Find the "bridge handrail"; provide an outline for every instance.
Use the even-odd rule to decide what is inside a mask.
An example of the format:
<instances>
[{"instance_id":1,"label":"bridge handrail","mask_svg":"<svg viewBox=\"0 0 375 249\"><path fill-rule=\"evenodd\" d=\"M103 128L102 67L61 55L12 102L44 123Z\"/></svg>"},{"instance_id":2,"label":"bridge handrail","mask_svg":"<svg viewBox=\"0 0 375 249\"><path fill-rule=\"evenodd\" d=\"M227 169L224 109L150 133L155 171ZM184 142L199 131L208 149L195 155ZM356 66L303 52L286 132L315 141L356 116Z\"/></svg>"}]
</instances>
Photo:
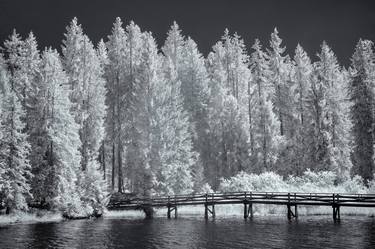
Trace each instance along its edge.
<instances>
[{"instance_id":1,"label":"bridge handrail","mask_svg":"<svg viewBox=\"0 0 375 249\"><path fill-rule=\"evenodd\" d=\"M123 200L113 201L109 206L151 203L158 205L163 205L168 203L181 204L188 203L192 204L197 203L203 203L209 201L221 202L233 200L249 200L249 199L261 201L262 200L271 200L279 202L285 201L304 202L309 203L313 202L320 203L332 203L335 197L338 198L340 203L371 203L375 202L375 194L358 194L346 193L342 194L338 193L311 193L289 192L249 192L228 192L216 193L194 194L175 195L166 197L167 196L153 196L150 198L143 198L137 197L125 202ZM292 196L292 201L289 197Z\"/></svg>"}]
</instances>

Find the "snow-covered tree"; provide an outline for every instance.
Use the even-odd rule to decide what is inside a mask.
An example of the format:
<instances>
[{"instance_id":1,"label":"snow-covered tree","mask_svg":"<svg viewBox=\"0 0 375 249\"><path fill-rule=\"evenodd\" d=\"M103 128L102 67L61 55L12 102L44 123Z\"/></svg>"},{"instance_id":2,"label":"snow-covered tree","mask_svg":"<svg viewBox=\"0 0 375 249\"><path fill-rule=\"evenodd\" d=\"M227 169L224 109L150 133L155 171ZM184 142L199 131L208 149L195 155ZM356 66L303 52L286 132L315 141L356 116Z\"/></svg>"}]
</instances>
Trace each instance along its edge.
<instances>
[{"instance_id":1,"label":"snow-covered tree","mask_svg":"<svg viewBox=\"0 0 375 249\"><path fill-rule=\"evenodd\" d=\"M109 62L108 57L108 53L107 48L103 40L101 39L98 44L97 47L97 55L100 62L101 67L103 71L103 76L105 79L105 72L107 68ZM103 179L106 180L107 178L107 168L106 166L108 161L106 156L106 152L108 149L106 145L109 143L107 134L105 135L101 144L99 160L101 164L101 167L103 171ZM107 132L106 127L106 122L104 122L104 125L105 133ZM108 109L106 109L106 114L107 114ZM107 115L106 115L105 120L106 119L108 115ZM106 96L103 97L106 99ZM107 86L106 83L105 86Z\"/></svg>"},{"instance_id":2,"label":"snow-covered tree","mask_svg":"<svg viewBox=\"0 0 375 249\"><path fill-rule=\"evenodd\" d=\"M192 136L193 148L199 154L199 158L193 169L194 185L195 183L194 189L198 192L203 182L203 165L207 164L208 156L208 141L207 137L208 123L207 119L208 91L208 77L204 62L204 58L198 50L197 45L190 37L185 39L178 25L175 21L169 31L164 45L162 49L165 56L171 58L172 62L177 73L177 77L181 84L181 95L183 99L183 104L184 110L189 114L189 131Z\"/></svg>"},{"instance_id":3,"label":"snow-covered tree","mask_svg":"<svg viewBox=\"0 0 375 249\"><path fill-rule=\"evenodd\" d=\"M349 93L352 104L350 112L353 125L352 127L353 141L353 150L352 159L353 165L352 172L361 176L366 180L373 179L374 167L374 89L375 71L373 46L373 42L366 40L360 40L357 44L352 59L352 66L349 89Z\"/></svg>"},{"instance_id":4,"label":"snow-covered tree","mask_svg":"<svg viewBox=\"0 0 375 249\"><path fill-rule=\"evenodd\" d=\"M205 170L206 177L210 180L210 184L215 190L218 185L219 178L230 176L241 170L246 170L248 166L249 152L248 143L249 139L248 116L248 97L247 93L249 76L248 57L242 39L237 35L230 36L227 29L221 40L213 48L213 52L210 53L207 60L207 69L209 76L209 86L210 92L209 111L210 149L211 147L210 161Z\"/></svg>"},{"instance_id":5,"label":"snow-covered tree","mask_svg":"<svg viewBox=\"0 0 375 249\"><path fill-rule=\"evenodd\" d=\"M309 113L307 102L308 93L311 86L311 83L313 68L310 58L300 45L298 44L295 50L294 61L294 65L292 73L294 89L293 93L294 99L294 109L296 112L295 132L289 143L287 156L284 156L283 161L285 171L283 172L289 175L292 174L301 175L308 166L309 168L309 162L306 155L306 151L308 151L308 138L307 140L309 125L311 124L308 113Z\"/></svg>"},{"instance_id":6,"label":"snow-covered tree","mask_svg":"<svg viewBox=\"0 0 375 249\"><path fill-rule=\"evenodd\" d=\"M166 40L162 49L163 53L165 56L170 58L177 73L179 72L181 63L182 63L183 57L183 52L184 48L185 40L184 36L183 36L178 24L174 21L170 28L170 30L168 31Z\"/></svg>"},{"instance_id":7,"label":"snow-covered tree","mask_svg":"<svg viewBox=\"0 0 375 249\"><path fill-rule=\"evenodd\" d=\"M346 89L346 81L338 65L335 55L325 42L321 45L321 51L318 55L319 59L314 65L314 70L311 88L308 95L307 100L309 107L310 122L307 135L309 152L308 150L310 169L321 170L333 170L337 172L340 178L345 177L351 167L350 158L349 136L350 122L348 115L348 107Z\"/></svg>"},{"instance_id":8,"label":"snow-covered tree","mask_svg":"<svg viewBox=\"0 0 375 249\"><path fill-rule=\"evenodd\" d=\"M151 33L145 32L142 36L142 48L139 68L138 69L135 80L138 89L136 110L134 110L135 114L134 126L136 127L136 135L133 143L137 145L136 146L138 153L137 157L133 159L136 167L135 179L131 179L135 182L135 190L143 195L143 197L148 197L155 191L154 186L155 184L157 171L161 169L158 152L160 148L157 142L159 133L156 125L157 115L155 105L155 98L156 98L154 90L160 79L160 55L159 57L156 43Z\"/></svg>"},{"instance_id":9,"label":"snow-covered tree","mask_svg":"<svg viewBox=\"0 0 375 249\"><path fill-rule=\"evenodd\" d=\"M80 170L80 161L81 157L79 151L81 144L79 137L79 127L76 123L73 116L70 112L72 103L69 98L70 92L70 88L68 85L68 79L63 69L59 55L56 50L48 49L43 52L41 68L41 78L39 96L45 100L44 105L42 106L46 121L46 127L49 144L46 153L46 159L48 163L47 169L44 169L45 179L44 183L39 183L45 188L46 194L44 197L49 204L54 208L66 211L72 209L78 210L81 205L80 198L78 190L77 181Z\"/></svg>"},{"instance_id":10,"label":"snow-covered tree","mask_svg":"<svg viewBox=\"0 0 375 249\"><path fill-rule=\"evenodd\" d=\"M183 108L183 100L180 91L180 82L177 78L177 73L173 65L171 57L165 57L164 62L162 80L154 87L155 95L154 106L156 114L156 129L158 136L157 144L159 149L158 153L161 167L158 177L158 187L159 191L168 194L190 193L193 189L192 172L192 168L196 163L197 155L193 150L191 136L189 132L188 114Z\"/></svg>"},{"instance_id":11,"label":"snow-covered tree","mask_svg":"<svg viewBox=\"0 0 375 249\"><path fill-rule=\"evenodd\" d=\"M293 102L291 90L292 89L290 77L290 59L288 55L284 55L286 47L282 47L282 39L278 35L278 31L276 27L271 35L270 46L270 50L268 50L270 75L269 81L272 82L274 89L274 95L272 100L276 114L280 123L280 135L286 135L287 140L288 139L293 136L295 119L293 113Z\"/></svg>"},{"instance_id":12,"label":"snow-covered tree","mask_svg":"<svg viewBox=\"0 0 375 249\"><path fill-rule=\"evenodd\" d=\"M279 122L273 110L272 101L271 101L273 91L269 91L272 87L268 81L270 72L266 54L262 50L259 40L256 40L252 47L254 51L251 55L250 62L250 67L252 75L251 79L249 82L249 93L250 101L249 105L250 135L250 144L253 168L249 169L253 172L257 172L259 173L264 171L275 170L274 164L278 158L278 147L281 140L279 133Z\"/></svg>"},{"instance_id":13,"label":"snow-covered tree","mask_svg":"<svg viewBox=\"0 0 375 249\"><path fill-rule=\"evenodd\" d=\"M106 104L108 107L107 112L106 127L107 141L109 141L109 147L111 147L111 162L112 166L111 185L112 192L115 188L115 184L116 172L118 176L118 187L120 191L123 185L122 178L122 163L118 156L121 154L120 146L122 148L120 135L121 127L119 126L123 119L122 108L122 97L125 90L123 85L124 77L124 72L123 67L126 63L125 58L125 44L127 37L122 26L122 22L120 18L117 18L113 25L112 32L108 37L108 41L106 44L108 51L108 64L105 71L106 85L107 89Z\"/></svg>"},{"instance_id":14,"label":"snow-covered tree","mask_svg":"<svg viewBox=\"0 0 375 249\"><path fill-rule=\"evenodd\" d=\"M1 120L0 118L1 125L0 156L1 173L0 180L1 191L4 198L3 201L8 213L9 211L16 210L28 210L27 201L31 197L30 190L31 168L28 157L30 150L30 145L27 140L27 134L24 132L25 126L24 120L25 116L25 112L15 90L15 84L11 75L8 74L6 67L1 58L0 71L0 82L2 93Z\"/></svg>"},{"instance_id":15,"label":"snow-covered tree","mask_svg":"<svg viewBox=\"0 0 375 249\"><path fill-rule=\"evenodd\" d=\"M141 141L141 137L147 128L142 126L142 122L138 121L141 115L143 114L141 110L145 107L142 99L145 92L143 90L145 82L138 81L140 66L142 55L142 48L143 44L142 40L143 34L138 25L131 21L126 27L126 38L124 54L125 63L123 65L122 69L124 73L124 79L123 84L124 90L122 98L123 121L120 123L121 131L121 137L123 145L123 151L124 158L123 162L125 166L125 175L128 181L126 185L132 191L139 189L139 184L137 180L140 171L144 160L144 151L142 151Z\"/></svg>"},{"instance_id":16,"label":"snow-covered tree","mask_svg":"<svg viewBox=\"0 0 375 249\"><path fill-rule=\"evenodd\" d=\"M83 34L81 26L77 24L77 19L75 18L67 29L63 43L63 64L66 71L71 89L71 100L74 105L72 112L79 127L79 132L81 144L80 150L81 154L81 160L82 174L79 174L79 184L82 188L82 198L84 202L94 203L100 198L88 199L87 196L91 196L86 193L91 190L90 184L94 185L96 184L93 177L101 175L98 173L93 173L101 169L98 162L97 162L101 145L104 138L104 122L106 113L105 98L106 93L105 82L103 76L104 72L100 58L92 43L87 36ZM98 177L97 182L97 186L101 185L102 177ZM92 189L95 193L100 190L104 192L104 188ZM85 190L85 186L90 188ZM90 183L85 182L90 180Z\"/></svg>"},{"instance_id":17,"label":"snow-covered tree","mask_svg":"<svg viewBox=\"0 0 375 249\"><path fill-rule=\"evenodd\" d=\"M180 70L178 79L181 81L181 93L183 100L184 109L189 115L190 132L192 137L194 151L199 153L200 157L193 169L194 181L195 185L194 190L199 191L203 183L203 165L207 163L209 150L208 145L208 103L209 99L208 76L205 66L204 58L198 50L197 45L190 37L185 42L182 52L182 56L183 60L179 66Z\"/></svg>"}]
</instances>

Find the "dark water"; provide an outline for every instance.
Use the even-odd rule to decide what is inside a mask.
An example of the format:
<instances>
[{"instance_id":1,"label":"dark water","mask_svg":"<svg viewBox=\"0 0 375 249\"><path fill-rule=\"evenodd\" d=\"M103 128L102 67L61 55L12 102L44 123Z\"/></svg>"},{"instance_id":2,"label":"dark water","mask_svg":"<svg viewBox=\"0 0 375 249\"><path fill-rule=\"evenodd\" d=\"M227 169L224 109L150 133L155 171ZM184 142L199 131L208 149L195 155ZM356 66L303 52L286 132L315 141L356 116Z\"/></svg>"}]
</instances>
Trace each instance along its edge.
<instances>
[{"instance_id":1,"label":"dark water","mask_svg":"<svg viewBox=\"0 0 375 249\"><path fill-rule=\"evenodd\" d=\"M370 217L342 217L341 223L333 223L331 216L319 216L317 217L300 217L298 221L289 222L283 217L254 217L253 220L245 221L239 217L211 220L205 221L202 217L182 218L175 219L157 218L150 220L134 220L114 218L91 220L63 221L65 222L9 225L0 227L0 248L125 248L257 248L375 248L375 219Z\"/></svg>"}]
</instances>

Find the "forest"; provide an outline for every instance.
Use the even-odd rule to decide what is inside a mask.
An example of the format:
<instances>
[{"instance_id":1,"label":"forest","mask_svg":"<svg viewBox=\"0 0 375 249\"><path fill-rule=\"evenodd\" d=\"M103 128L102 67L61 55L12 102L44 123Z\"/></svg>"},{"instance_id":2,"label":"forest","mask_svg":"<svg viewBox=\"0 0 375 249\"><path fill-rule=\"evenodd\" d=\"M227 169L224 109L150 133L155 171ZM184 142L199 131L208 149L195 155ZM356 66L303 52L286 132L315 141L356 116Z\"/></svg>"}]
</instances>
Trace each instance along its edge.
<instances>
[{"instance_id":1,"label":"forest","mask_svg":"<svg viewBox=\"0 0 375 249\"><path fill-rule=\"evenodd\" d=\"M341 66L330 46L323 41L317 55L310 58L301 45L297 46L293 55L286 54L284 45L276 27L271 34L269 44L262 45L257 38L248 52L241 36L226 29L207 57L200 53L194 40L183 33L176 22L171 25L163 46L158 46L151 32L144 31L132 21L126 26L117 18L108 37L96 44L91 41L75 17L66 28L61 49L49 48L39 50L36 38L32 32L24 39L15 30L3 44L0 59L0 204L8 212L27 211L30 201L42 202L50 209L76 216L88 215L105 206L105 197L114 192L129 192L142 196L259 189L264 186L278 192L276 183L286 189L288 185L314 191L314 182L334 189L344 185L346 191L358 190L352 185L361 186L361 191L374 187L375 83L374 45L372 41L360 39L354 49L350 67Z\"/></svg>"}]
</instances>

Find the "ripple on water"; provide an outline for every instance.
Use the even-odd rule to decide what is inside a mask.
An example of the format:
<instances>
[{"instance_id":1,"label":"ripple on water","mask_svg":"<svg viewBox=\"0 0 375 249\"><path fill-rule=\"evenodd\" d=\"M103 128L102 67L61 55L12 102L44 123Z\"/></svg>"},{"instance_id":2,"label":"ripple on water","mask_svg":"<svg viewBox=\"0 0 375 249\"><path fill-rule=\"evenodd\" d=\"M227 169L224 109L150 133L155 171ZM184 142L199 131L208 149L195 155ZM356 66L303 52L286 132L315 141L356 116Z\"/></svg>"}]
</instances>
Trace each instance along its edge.
<instances>
[{"instance_id":1,"label":"ripple on water","mask_svg":"<svg viewBox=\"0 0 375 249\"><path fill-rule=\"evenodd\" d=\"M226 218L206 221L201 217L181 217L177 219L156 218L152 220L115 218L107 219L80 220L48 223L8 225L0 228L0 248L103 248L171 248L175 249L182 248L368 248L375 247L375 219L368 217L342 217L341 223L334 223L330 216L320 216L318 217L302 217L297 221L288 222L285 217L256 217L252 220L245 221L239 217Z\"/></svg>"}]
</instances>

